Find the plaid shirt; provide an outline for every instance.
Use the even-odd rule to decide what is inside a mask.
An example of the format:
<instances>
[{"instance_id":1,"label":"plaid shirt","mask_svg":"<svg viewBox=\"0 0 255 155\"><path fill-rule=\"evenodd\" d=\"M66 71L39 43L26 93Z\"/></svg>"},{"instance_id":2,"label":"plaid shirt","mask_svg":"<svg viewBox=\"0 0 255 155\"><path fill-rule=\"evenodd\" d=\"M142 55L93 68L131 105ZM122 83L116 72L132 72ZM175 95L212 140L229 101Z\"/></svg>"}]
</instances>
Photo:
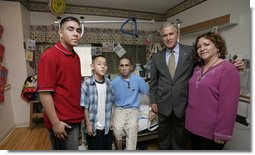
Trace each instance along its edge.
<instances>
[{"instance_id":1,"label":"plaid shirt","mask_svg":"<svg viewBox=\"0 0 255 155\"><path fill-rule=\"evenodd\" d=\"M97 135L96 134L97 113L98 99L98 93L94 77L93 75L90 77L82 83L81 92L81 96L80 105L82 106L89 111L89 118L93 128L93 136ZM113 99L112 86L110 80L107 78L105 78L106 88L106 95L105 116L105 134L107 134L109 132L111 120L112 107L113 103ZM86 126L85 128L85 133L86 131Z\"/></svg>"}]
</instances>

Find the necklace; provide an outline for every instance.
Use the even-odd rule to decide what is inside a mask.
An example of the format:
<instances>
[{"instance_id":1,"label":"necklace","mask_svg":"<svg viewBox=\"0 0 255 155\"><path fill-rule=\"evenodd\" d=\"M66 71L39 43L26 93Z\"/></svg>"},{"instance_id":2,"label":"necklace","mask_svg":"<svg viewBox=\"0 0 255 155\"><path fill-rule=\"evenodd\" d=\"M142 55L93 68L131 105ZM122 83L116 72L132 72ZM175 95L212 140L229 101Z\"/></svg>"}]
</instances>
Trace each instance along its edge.
<instances>
[{"instance_id":1,"label":"necklace","mask_svg":"<svg viewBox=\"0 0 255 155\"><path fill-rule=\"evenodd\" d=\"M199 76L198 81L200 81L205 74L215 65L213 64L217 64L216 63L219 59L218 57L209 67L203 74L204 68L203 66L200 77Z\"/></svg>"},{"instance_id":2,"label":"necklace","mask_svg":"<svg viewBox=\"0 0 255 155\"><path fill-rule=\"evenodd\" d=\"M128 82L127 83L127 88L130 89L131 87L130 80L131 82L131 74L130 77L126 78L124 78L122 77L124 81Z\"/></svg>"}]
</instances>

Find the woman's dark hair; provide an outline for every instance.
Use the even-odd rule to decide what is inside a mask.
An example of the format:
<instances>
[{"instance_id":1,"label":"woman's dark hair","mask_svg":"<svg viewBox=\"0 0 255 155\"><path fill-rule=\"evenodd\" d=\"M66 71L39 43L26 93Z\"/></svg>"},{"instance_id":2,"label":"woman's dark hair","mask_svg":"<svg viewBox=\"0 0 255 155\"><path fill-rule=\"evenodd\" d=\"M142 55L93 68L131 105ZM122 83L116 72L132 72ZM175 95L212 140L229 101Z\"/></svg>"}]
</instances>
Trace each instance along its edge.
<instances>
[{"instance_id":1,"label":"woman's dark hair","mask_svg":"<svg viewBox=\"0 0 255 155\"><path fill-rule=\"evenodd\" d=\"M65 22L70 21L74 21L78 23L80 26L80 22L76 17L70 16L63 18L60 22L60 29L61 27Z\"/></svg>"},{"instance_id":2,"label":"woman's dark hair","mask_svg":"<svg viewBox=\"0 0 255 155\"><path fill-rule=\"evenodd\" d=\"M197 52L198 47L197 46L198 42L200 38L204 38L210 40L215 46L215 47L219 49L218 57L224 59L225 59L227 54L228 54L226 45L225 41L222 36L216 33L212 32L208 32L200 35L196 38L193 50L193 56L198 65L203 65L204 63L199 56Z\"/></svg>"}]
</instances>

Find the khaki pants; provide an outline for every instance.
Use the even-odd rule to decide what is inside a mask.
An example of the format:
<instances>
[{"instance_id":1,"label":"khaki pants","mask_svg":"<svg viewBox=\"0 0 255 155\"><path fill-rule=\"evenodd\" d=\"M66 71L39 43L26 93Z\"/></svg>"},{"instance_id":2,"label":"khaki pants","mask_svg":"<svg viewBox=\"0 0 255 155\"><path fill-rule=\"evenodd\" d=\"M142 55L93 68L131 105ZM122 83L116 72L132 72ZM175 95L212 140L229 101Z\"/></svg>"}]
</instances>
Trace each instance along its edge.
<instances>
[{"instance_id":1,"label":"khaki pants","mask_svg":"<svg viewBox=\"0 0 255 155\"><path fill-rule=\"evenodd\" d=\"M126 136L126 150L136 150L137 141L138 127L139 113L138 109L134 108L124 109L119 107L115 107L114 109L113 116L114 130L114 135L117 140L122 140L122 136Z\"/></svg>"}]
</instances>

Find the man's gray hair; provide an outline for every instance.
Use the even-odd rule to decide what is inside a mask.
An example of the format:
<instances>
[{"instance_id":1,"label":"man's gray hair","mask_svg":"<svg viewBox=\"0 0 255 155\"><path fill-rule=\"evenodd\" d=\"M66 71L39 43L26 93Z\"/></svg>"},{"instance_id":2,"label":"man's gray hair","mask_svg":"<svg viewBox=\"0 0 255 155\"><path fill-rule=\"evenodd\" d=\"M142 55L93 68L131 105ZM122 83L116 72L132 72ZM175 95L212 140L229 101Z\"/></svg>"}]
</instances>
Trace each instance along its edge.
<instances>
[{"instance_id":1,"label":"man's gray hair","mask_svg":"<svg viewBox=\"0 0 255 155\"><path fill-rule=\"evenodd\" d=\"M176 30L179 34L179 31L178 24L174 22L170 21L166 21L161 27L160 30L160 34L162 37L162 32L164 28L172 26L175 27Z\"/></svg>"}]
</instances>

